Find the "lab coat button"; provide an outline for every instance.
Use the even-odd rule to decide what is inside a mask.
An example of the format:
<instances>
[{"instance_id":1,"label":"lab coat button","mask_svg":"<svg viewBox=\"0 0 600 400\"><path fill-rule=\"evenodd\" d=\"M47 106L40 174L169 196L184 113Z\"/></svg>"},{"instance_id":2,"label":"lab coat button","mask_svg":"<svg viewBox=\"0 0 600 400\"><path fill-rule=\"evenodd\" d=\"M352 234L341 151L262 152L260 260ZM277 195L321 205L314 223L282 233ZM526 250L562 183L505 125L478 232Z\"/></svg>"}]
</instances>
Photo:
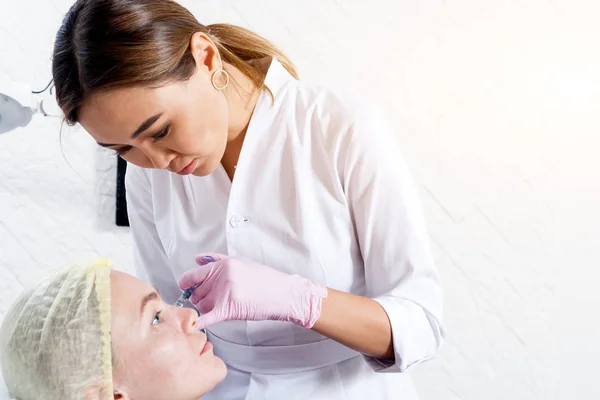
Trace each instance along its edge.
<instances>
[{"instance_id":1,"label":"lab coat button","mask_svg":"<svg viewBox=\"0 0 600 400\"><path fill-rule=\"evenodd\" d=\"M240 217L238 216L232 216L229 221L230 225L234 228L235 228L239 227L242 221Z\"/></svg>"}]
</instances>

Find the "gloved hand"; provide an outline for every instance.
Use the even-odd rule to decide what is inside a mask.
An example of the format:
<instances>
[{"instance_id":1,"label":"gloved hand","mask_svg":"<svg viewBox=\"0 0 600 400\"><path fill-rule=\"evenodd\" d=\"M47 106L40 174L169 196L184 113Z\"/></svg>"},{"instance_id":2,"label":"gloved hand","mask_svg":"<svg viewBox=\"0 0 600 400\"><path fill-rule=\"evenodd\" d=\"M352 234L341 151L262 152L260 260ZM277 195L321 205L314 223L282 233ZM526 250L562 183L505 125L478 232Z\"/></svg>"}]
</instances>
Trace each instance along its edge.
<instances>
[{"instance_id":1,"label":"gloved hand","mask_svg":"<svg viewBox=\"0 0 600 400\"><path fill-rule=\"evenodd\" d=\"M189 300L201 314L196 325L201 329L222 321L233 320L248 320L252 321L275 320L292 322L305 328L311 328L320 316L322 299L327 296L327 288L297 275L286 274L250 260L210 253L196 255L196 262L199 266L185 273L179 280L179 287L184 290L200 283Z\"/></svg>"}]
</instances>

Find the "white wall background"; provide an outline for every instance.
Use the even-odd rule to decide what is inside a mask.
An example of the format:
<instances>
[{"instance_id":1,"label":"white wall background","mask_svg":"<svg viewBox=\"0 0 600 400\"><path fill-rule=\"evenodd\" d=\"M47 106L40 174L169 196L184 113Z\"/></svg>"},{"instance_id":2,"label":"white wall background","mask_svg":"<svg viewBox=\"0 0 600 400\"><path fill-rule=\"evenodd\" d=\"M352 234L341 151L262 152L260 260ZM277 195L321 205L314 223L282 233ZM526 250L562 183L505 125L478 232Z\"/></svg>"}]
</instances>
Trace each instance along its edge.
<instances>
[{"instance_id":1,"label":"white wall background","mask_svg":"<svg viewBox=\"0 0 600 400\"><path fill-rule=\"evenodd\" d=\"M228 22L250 27L281 45L297 63L303 77L334 87L359 91L386 107L398 129L398 136L422 193L437 261L445 285L448 340L438 359L415 370L415 379L423 400L600 399L598 379L600 350L600 278L600 3L593 0L370 0L260 0L184 1L203 23ZM80 129L67 128L63 135L64 158L59 145L60 120L36 119L29 127L0 136L0 317L25 282L40 272L88 255L112 256L123 270L131 270L128 230L114 226L114 186L117 160L97 147ZM72 0L0 0L0 77L31 83L42 89L50 78L50 56L55 31Z\"/></svg>"}]
</instances>

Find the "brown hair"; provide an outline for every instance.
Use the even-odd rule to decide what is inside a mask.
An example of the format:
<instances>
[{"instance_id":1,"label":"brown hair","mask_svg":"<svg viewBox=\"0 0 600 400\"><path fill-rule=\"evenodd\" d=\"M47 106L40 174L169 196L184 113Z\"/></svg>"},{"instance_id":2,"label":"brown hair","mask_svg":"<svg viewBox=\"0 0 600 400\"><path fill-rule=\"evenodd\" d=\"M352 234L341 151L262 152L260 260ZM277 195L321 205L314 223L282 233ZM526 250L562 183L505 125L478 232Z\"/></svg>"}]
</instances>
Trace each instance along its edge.
<instances>
[{"instance_id":1,"label":"brown hair","mask_svg":"<svg viewBox=\"0 0 600 400\"><path fill-rule=\"evenodd\" d=\"M57 101L65 115L66 122L71 125L78 122L78 113L82 103L90 95L101 90L137 86L159 86L170 82L190 79L195 70L196 65L190 49L190 39L195 32L202 32L208 35L215 44L223 61L238 69L250 79L258 90L268 90L264 84L265 72L248 61L268 57L276 58L297 79L297 74L291 61L268 40L244 28L227 24L201 25L185 7L171 0L77 0L66 15L56 37L53 54L52 69Z\"/></svg>"}]
</instances>

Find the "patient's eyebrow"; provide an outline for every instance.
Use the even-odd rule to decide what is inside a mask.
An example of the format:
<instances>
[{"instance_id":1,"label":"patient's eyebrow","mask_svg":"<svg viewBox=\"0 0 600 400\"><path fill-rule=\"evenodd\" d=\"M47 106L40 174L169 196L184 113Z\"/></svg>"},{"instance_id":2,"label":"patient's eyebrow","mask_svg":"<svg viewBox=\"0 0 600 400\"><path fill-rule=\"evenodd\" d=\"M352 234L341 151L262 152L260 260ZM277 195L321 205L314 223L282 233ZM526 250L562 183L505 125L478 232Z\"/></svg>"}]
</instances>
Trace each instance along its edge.
<instances>
[{"instance_id":1,"label":"patient's eyebrow","mask_svg":"<svg viewBox=\"0 0 600 400\"><path fill-rule=\"evenodd\" d=\"M140 314L143 314L145 308L150 301L159 299L159 296L157 292L155 291L154 291L144 296L144 297L141 302L140 310Z\"/></svg>"}]
</instances>

